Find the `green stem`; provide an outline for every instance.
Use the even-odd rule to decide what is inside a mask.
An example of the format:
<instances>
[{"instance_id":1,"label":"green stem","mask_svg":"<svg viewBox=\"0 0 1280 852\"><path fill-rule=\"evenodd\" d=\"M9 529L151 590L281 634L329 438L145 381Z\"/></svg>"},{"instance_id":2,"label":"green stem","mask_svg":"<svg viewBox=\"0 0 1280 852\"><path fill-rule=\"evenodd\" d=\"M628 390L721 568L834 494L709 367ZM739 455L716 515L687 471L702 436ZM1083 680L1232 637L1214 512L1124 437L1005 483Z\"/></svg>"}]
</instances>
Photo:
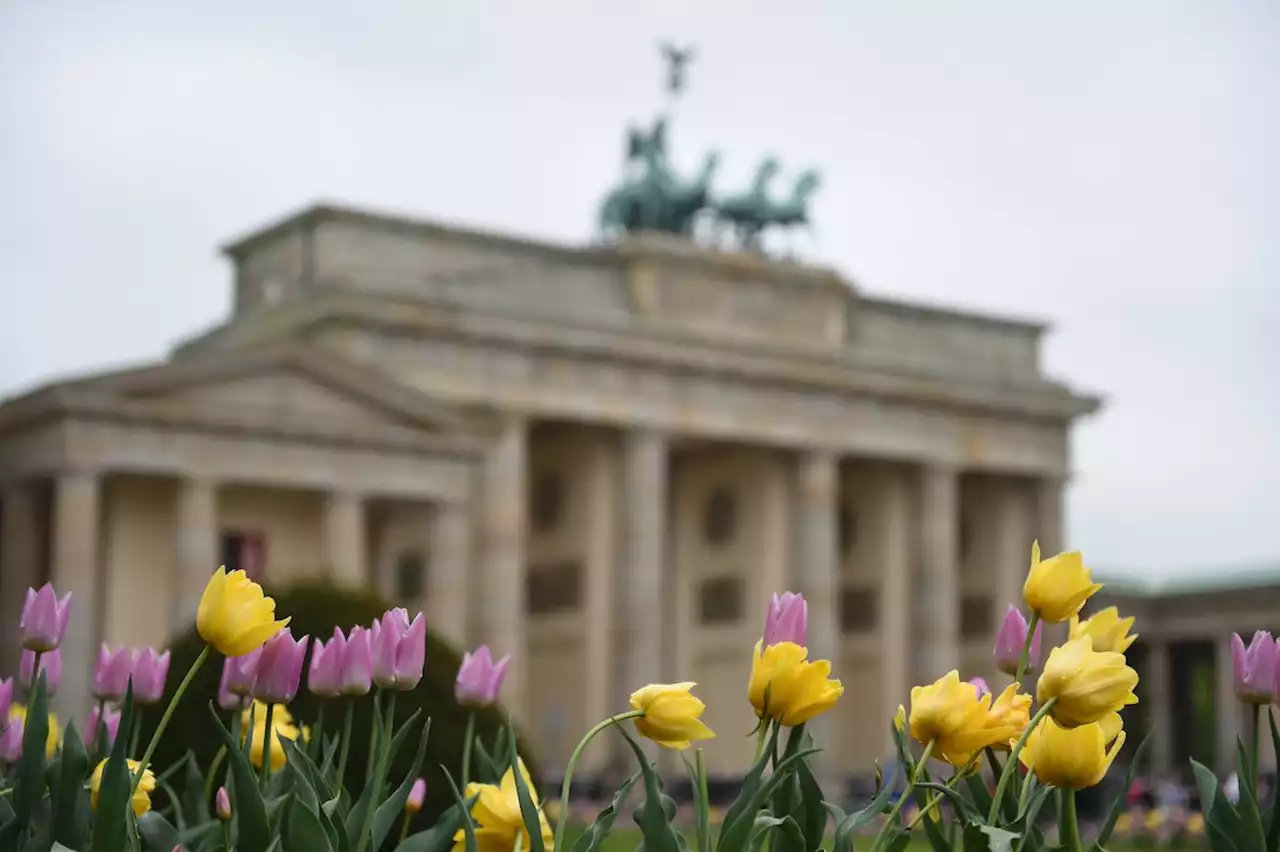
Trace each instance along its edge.
<instances>
[{"instance_id":1,"label":"green stem","mask_svg":"<svg viewBox=\"0 0 1280 852\"><path fill-rule=\"evenodd\" d=\"M133 777L130 795L136 792L156 747L168 725L179 701L190 685L199 670L211 653L211 646L206 644L173 695L141 759Z\"/></svg>"},{"instance_id":2,"label":"green stem","mask_svg":"<svg viewBox=\"0 0 1280 852\"><path fill-rule=\"evenodd\" d=\"M264 728L261 765L259 771L260 787L265 790L270 774L271 764L271 747L274 734L272 727L275 703L267 703ZM251 736L256 735L256 730L251 732Z\"/></svg>"},{"instance_id":3,"label":"green stem","mask_svg":"<svg viewBox=\"0 0 1280 852\"><path fill-rule=\"evenodd\" d=\"M372 802L381 801L381 790L386 769L387 759L390 753L391 738L389 732L393 719L396 693L392 691L389 698L383 734L379 741L373 774L365 780L367 784L373 785L371 805L365 809L362 825L355 852L363 852L370 837L375 807ZM375 699L374 730L377 731L379 718L377 697Z\"/></svg>"},{"instance_id":4,"label":"green stem","mask_svg":"<svg viewBox=\"0 0 1280 852\"><path fill-rule=\"evenodd\" d=\"M902 809L911 796L915 787L918 783L935 745L935 741L930 741L926 746L918 762L917 762L910 781L884 821L870 848L874 852L880 847L890 827L895 824Z\"/></svg>"},{"instance_id":5,"label":"green stem","mask_svg":"<svg viewBox=\"0 0 1280 852\"><path fill-rule=\"evenodd\" d=\"M27 701L29 705L34 695L40 671L40 664L43 654L41 651L33 651L33 663L31 679L27 686Z\"/></svg>"},{"instance_id":6,"label":"green stem","mask_svg":"<svg viewBox=\"0 0 1280 852\"><path fill-rule=\"evenodd\" d=\"M470 774L475 725L475 711L473 710L469 713L466 727L462 755L461 778L461 791L465 792L470 781Z\"/></svg>"},{"instance_id":7,"label":"green stem","mask_svg":"<svg viewBox=\"0 0 1280 852\"><path fill-rule=\"evenodd\" d=\"M700 852L710 852L711 846L709 825L708 784L708 778L703 749L699 748L695 750L695 768L700 796L701 810L699 824L703 835L700 839Z\"/></svg>"},{"instance_id":8,"label":"green stem","mask_svg":"<svg viewBox=\"0 0 1280 852\"><path fill-rule=\"evenodd\" d=\"M1253 712L1253 736L1251 744L1251 764L1249 771L1253 794L1256 799L1260 777L1259 757L1262 734L1262 704L1252 704Z\"/></svg>"},{"instance_id":9,"label":"green stem","mask_svg":"<svg viewBox=\"0 0 1280 852\"><path fill-rule=\"evenodd\" d=\"M765 747L767 740L771 722L767 717L762 717L757 732L755 749L752 764L753 766L758 763Z\"/></svg>"},{"instance_id":10,"label":"green stem","mask_svg":"<svg viewBox=\"0 0 1280 852\"><path fill-rule=\"evenodd\" d=\"M341 789L345 789L345 775L351 739L352 724L354 712L355 699L348 698L341 737L339 758L336 775L336 782Z\"/></svg>"},{"instance_id":11,"label":"green stem","mask_svg":"<svg viewBox=\"0 0 1280 852\"><path fill-rule=\"evenodd\" d=\"M1033 611L1029 621L1027 635L1016 672L1015 681L1020 684L1024 675L1027 671L1030 660L1030 653L1031 649L1037 629L1041 620L1039 614Z\"/></svg>"},{"instance_id":12,"label":"green stem","mask_svg":"<svg viewBox=\"0 0 1280 852\"><path fill-rule=\"evenodd\" d=\"M204 800L207 804L213 801L215 780L219 769L227 754L227 750L224 744L216 754L209 768L205 786ZM233 728L233 737L238 736L238 734ZM234 726L238 727L237 723L233 722Z\"/></svg>"},{"instance_id":13,"label":"green stem","mask_svg":"<svg viewBox=\"0 0 1280 852\"><path fill-rule=\"evenodd\" d=\"M1012 750L1001 774L992 802L987 821L987 825L996 826L1001 802L1011 776L1015 774L1019 761L1019 756L1031 733L1052 708L1057 700L1056 696L1049 699L1031 719Z\"/></svg>"},{"instance_id":14,"label":"green stem","mask_svg":"<svg viewBox=\"0 0 1280 852\"><path fill-rule=\"evenodd\" d=\"M13 793L15 787L7 787L9 788L0 789L0 797L8 796Z\"/></svg>"},{"instance_id":15,"label":"green stem","mask_svg":"<svg viewBox=\"0 0 1280 852\"><path fill-rule=\"evenodd\" d=\"M138 745L141 735L141 708L135 705L135 710L131 723L131 729L128 734L129 738L127 756L131 757L137 753ZM119 731L116 736L122 735Z\"/></svg>"},{"instance_id":16,"label":"green stem","mask_svg":"<svg viewBox=\"0 0 1280 852\"><path fill-rule=\"evenodd\" d=\"M406 839L409 833L411 817L411 814L406 810L403 815L402 828L399 837L401 844Z\"/></svg>"},{"instance_id":17,"label":"green stem","mask_svg":"<svg viewBox=\"0 0 1280 852\"><path fill-rule=\"evenodd\" d=\"M316 722L311 732L312 736L311 743L308 751L313 761L318 764L323 756L323 730L326 701L322 700L319 704Z\"/></svg>"},{"instance_id":18,"label":"green stem","mask_svg":"<svg viewBox=\"0 0 1280 852\"><path fill-rule=\"evenodd\" d=\"M1082 847L1076 809L1075 791L1071 789L1060 788L1058 792L1059 800L1059 821L1060 847L1067 852L1082 852Z\"/></svg>"},{"instance_id":19,"label":"green stem","mask_svg":"<svg viewBox=\"0 0 1280 852\"><path fill-rule=\"evenodd\" d=\"M380 725L382 713L381 700L383 692L382 688L378 688L374 694L374 706L371 725L371 730L366 758L365 778L367 784L374 770L380 746Z\"/></svg>"},{"instance_id":20,"label":"green stem","mask_svg":"<svg viewBox=\"0 0 1280 852\"><path fill-rule=\"evenodd\" d=\"M945 795L937 792L916 815L907 826L909 832L938 805ZM981 758L982 752L976 752L967 763L956 771L944 786L948 789L954 789L954 785L970 771Z\"/></svg>"},{"instance_id":21,"label":"green stem","mask_svg":"<svg viewBox=\"0 0 1280 852\"><path fill-rule=\"evenodd\" d=\"M232 834L231 823L229 820L222 823L224 841L223 848L226 850L233 850L232 841Z\"/></svg>"},{"instance_id":22,"label":"green stem","mask_svg":"<svg viewBox=\"0 0 1280 852\"><path fill-rule=\"evenodd\" d=\"M615 715L599 723L588 731L572 752L567 764L561 790L560 807L552 849L561 848L565 828L569 810L569 801L573 772L584 749L594 737L603 731L624 720L642 717L645 711L633 710Z\"/></svg>"}]
</instances>

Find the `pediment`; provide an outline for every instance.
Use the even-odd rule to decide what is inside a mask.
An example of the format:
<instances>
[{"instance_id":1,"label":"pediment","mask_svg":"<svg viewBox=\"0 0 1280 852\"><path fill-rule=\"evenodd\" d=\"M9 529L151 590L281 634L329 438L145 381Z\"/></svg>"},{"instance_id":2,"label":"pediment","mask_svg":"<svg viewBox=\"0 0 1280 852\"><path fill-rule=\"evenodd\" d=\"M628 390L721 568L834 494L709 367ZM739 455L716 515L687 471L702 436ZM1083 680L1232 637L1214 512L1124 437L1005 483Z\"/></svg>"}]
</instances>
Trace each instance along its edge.
<instances>
[{"instance_id":1,"label":"pediment","mask_svg":"<svg viewBox=\"0 0 1280 852\"><path fill-rule=\"evenodd\" d=\"M417 391L364 368L309 347L289 347L257 353L221 353L93 379L76 388L137 413L149 411L157 415L197 422L259 424L280 428L313 431L321 427L327 433L402 435L407 438L429 436L444 438L473 438L483 419L476 414L431 400Z\"/></svg>"}]
</instances>

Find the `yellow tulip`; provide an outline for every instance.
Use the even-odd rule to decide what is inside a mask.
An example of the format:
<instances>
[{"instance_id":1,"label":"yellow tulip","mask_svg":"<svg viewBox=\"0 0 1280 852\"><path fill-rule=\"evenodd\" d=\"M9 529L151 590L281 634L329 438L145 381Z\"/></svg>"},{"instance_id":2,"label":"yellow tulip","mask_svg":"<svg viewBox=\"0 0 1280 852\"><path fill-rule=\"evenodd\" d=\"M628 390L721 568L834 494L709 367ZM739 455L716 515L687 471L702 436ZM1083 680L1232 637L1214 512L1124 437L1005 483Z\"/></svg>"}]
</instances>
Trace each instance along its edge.
<instances>
[{"instance_id":1,"label":"yellow tulip","mask_svg":"<svg viewBox=\"0 0 1280 852\"><path fill-rule=\"evenodd\" d=\"M711 739L716 735L699 719L705 709L705 703L691 694L692 681L674 684L651 684L633 693L630 698L631 707L645 714L635 719L636 728L644 736L665 747L680 750L688 748L693 740Z\"/></svg>"},{"instance_id":2,"label":"yellow tulip","mask_svg":"<svg viewBox=\"0 0 1280 852\"><path fill-rule=\"evenodd\" d=\"M52 712L48 712L48 731L46 739L46 757L49 761L54 757L61 739L61 733L57 716ZM9 719L20 721L25 725L27 714L27 709L24 704L14 703L10 706Z\"/></svg>"},{"instance_id":3,"label":"yellow tulip","mask_svg":"<svg viewBox=\"0 0 1280 852\"><path fill-rule=\"evenodd\" d=\"M1012 684L992 703L990 714L993 722L1014 727L1013 741L1020 738L1030 720L1032 699L1030 695L1019 693L1017 684ZM997 743L992 746L998 750L1010 750L1009 743Z\"/></svg>"},{"instance_id":4,"label":"yellow tulip","mask_svg":"<svg viewBox=\"0 0 1280 852\"><path fill-rule=\"evenodd\" d=\"M1024 585L1024 597L1028 607L1044 621L1052 623L1062 622L1079 613L1085 602L1103 586L1092 582L1091 571L1084 566L1081 554L1077 552L1063 553L1041 562L1038 541L1032 547L1031 567Z\"/></svg>"},{"instance_id":5,"label":"yellow tulip","mask_svg":"<svg viewBox=\"0 0 1280 852\"><path fill-rule=\"evenodd\" d=\"M197 615L197 628L202 639L226 657L242 656L256 650L288 624L291 619L275 620L275 601L264 595L261 586L250 580L242 570L227 572L224 566L219 568L210 579L199 604Z\"/></svg>"},{"instance_id":6,"label":"yellow tulip","mask_svg":"<svg viewBox=\"0 0 1280 852\"><path fill-rule=\"evenodd\" d=\"M1004 744L1022 730L1005 716L992 713L992 696L988 694L979 697L978 690L973 684L961 681L957 671L952 671L931 685L913 687L911 694L911 705L907 720L912 737L923 744L933 743L933 754L955 766L964 766L979 750ZM1000 699L1013 712L1018 703L1015 696L1017 685L1010 685Z\"/></svg>"},{"instance_id":7,"label":"yellow tulip","mask_svg":"<svg viewBox=\"0 0 1280 852\"><path fill-rule=\"evenodd\" d=\"M150 793L154 791L156 784L156 779L152 771L148 768L143 772L141 780L131 798L132 809L136 817L140 817L151 809ZM91 795L91 808L96 811L98 804L100 787L103 773L107 760L103 759L97 766L92 774L90 783ZM136 772L140 765L138 761L130 759L126 763L130 776Z\"/></svg>"},{"instance_id":8,"label":"yellow tulip","mask_svg":"<svg viewBox=\"0 0 1280 852\"><path fill-rule=\"evenodd\" d=\"M1088 619L1081 621L1078 615L1071 616L1069 627L1069 638L1074 639L1087 635L1092 638L1094 650L1124 653L1138 639L1138 634L1128 634L1135 622L1135 617L1120 618L1117 606L1112 606L1101 610Z\"/></svg>"},{"instance_id":9,"label":"yellow tulip","mask_svg":"<svg viewBox=\"0 0 1280 852\"><path fill-rule=\"evenodd\" d=\"M1066 789L1079 790L1094 786L1101 782L1124 743L1126 738L1119 715L1112 712L1099 721L1069 729L1061 727L1051 718L1044 718L1031 733L1019 756L1021 761L1044 784Z\"/></svg>"},{"instance_id":10,"label":"yellow tulip","mask_svg":"<svg viewBox=\"0 0 1280 852\"><path fill-rule=\"evenodd\" d=\"M806 722L832 708L845 690L839 680L830 678L831 664L826 660L807 661L807 648L791 642L778 642L765 648L760 640L754 648L753 663L748 688L748 697L759 718L769 717L786 726L795 726Z\"/></svg>"},{"instance_id":11,"label":"yellow tulip","mask_svg":"<svg viewBox=\"0 0 1280 852\"><path fill-rule=\"evenodd\" d=\"M531 848L530 838L520 810L518 793L513 770L509 767L498 785L473 783L467 785L466 798L478 796L470 814L474 822L477 852L511 852L519 844L520 849L527 850ZM540 833L546 852L552 852L554 837L544 812L539 808ZM465 830L458 830L454 836L453 852L465 852ZM523 761L519 761L520 771L532 799L537 800L531 780Z\"/></svg>"},{"instance_id":12,"label":"yellow tulip","mask_svg":"<svg viewBox=\"0 0 1280 852\"><path fill-rule=\"evenodd\" d=\"M1078 639L1071 639L1051 651L1037 685L1037 698L1042 704L1056 698L1051 714L1061 727L1071 728L1096 722L1106 715L1139 701L1133 691L1139 680L1137 672L1127 665L1123 654L1115 652L1100 652L1093 649L1091 636L1086 635Z\"/></svg>"},{"instance_id":13,"label":"yellow tulip","mask_svg":"<svg viewBox=\"0 0 1280 852\"><path fill-rule=\"evenodd\" d=\"M271 771L280 771L288 761L281 738L296 742L301 734L292 716L285 705L276 704L272 711L270 749ZM266 740L266 726L267 704L255 700L253 712L253 739L250 745L250 761L256 767L261 768ZM242 712L241 735L242 744L248 736L250 710L247 708Z\"/></svg>"}]
</instances>

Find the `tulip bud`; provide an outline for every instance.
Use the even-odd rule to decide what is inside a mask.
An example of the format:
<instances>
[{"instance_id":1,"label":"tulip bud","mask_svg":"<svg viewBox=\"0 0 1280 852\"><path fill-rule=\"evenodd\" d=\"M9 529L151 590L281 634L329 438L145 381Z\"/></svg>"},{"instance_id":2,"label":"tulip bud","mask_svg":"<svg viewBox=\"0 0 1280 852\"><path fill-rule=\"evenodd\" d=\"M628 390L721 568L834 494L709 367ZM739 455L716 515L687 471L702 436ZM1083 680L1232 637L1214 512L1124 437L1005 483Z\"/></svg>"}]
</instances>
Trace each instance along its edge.
<instances>
[{"instance_id":1,"label":"tulip bud","mask_svg":"<svg viewBox=\"0 0 1280 852\"><path fill-rule=\"evenodd\" d=\"M227 689L231 694L246 698L252 695L255 681L257 676L262 649L258 648L244 655L226 658L224 665L224 673Z\"/></svg>"},{"instance_id":2,"label":"tulip bud","mask_svg":"<svg viewBox=\"0 0 1280 852\"><path fill-rule=\"evenodd\" d=\"M350 636L346 641L341 661L341 691L343 695L352 696L367 694L371 690L373 673L372 634L369 629L357 626L351 629Z\"/></svg>"},{"instance_id":3,"label":"tulip bud","mask_svg":"<svg viewBox=\"0 0 1280 852\"><path fill-rule=\"evenodd\" d=\"M999 670L1011 676L1015 676L1025 648L1029 624L1019 609L1010 605L997 635L993 654ZM1032 671L1039 665L1043 622L1038 621L1026 664L1026 671Z\"/></svg>"},{"instance_id":4,"label":"tulip bud","mask_svg":"<svg viewBox=\"0 0 1280 852\"><path fill-rule=\"evenodd\" d=\"M333 637L328 644L319 639L315 640L312 646L312 652L308 676L308 690L317 696L325 698L332 698L341 694L342 659L344 655L346 645L345 638L339 628L335 628Z\"/></svg>"},{"instance_id":5,"label":"tulip bud","mask_svg":"<svg viewBox=\"0 0 1280 852\"><path fill-rule=\"evenodd\" d=\"M92 749L94 745L98 740L100 729L104 732L104 739L102 743L103 750L109 750L114 743L117 735L121 719L121 711L97 704L90 711L88 723L83 735L86 748Z\"/></svg>"},{"instance_id":6,"label":"tulip bud","mask_svg":"<svg viewBox=\"0 0 1280 852\"><path fill-rule=\"evenodd\" d=\"M253 690L253 698L269 704L287 704L293 700L298 690L309 637L301 637L295 641L290 629L284 628L263 646L257 667L257 674Z\"/></svg>"},{"instance_id":7,"label":"tulip bud","mask_svg":"<svg viewBox=\"0 0 1280 852\"><path fill-rule=\"evenodd\" d=\"M980 700L985 695L991 694L991 691L985 679L981 677L975 677L968 682L976 688L977 692L977 696Z\"/></svg>"},{"instance_id":8,"label":"tulip bud","mask_svg":"<svg viewBox=\"0 0 1280 852\"><path fill-rule=\"evenodd\" d=\"M426 783L424 778L419 778L413 783L404 807L406 812L410 814L416 814L422 809L426 793Z\"/></svg>"},{"instance_id":9,"label":"tulip bud","mask_svg":"<svg viewBox=\"0 0 1280 852\"><path fill-rule=\"evenodd\" d=\"M46 687L46 694L51 697L56 694L61 681L63 668L60 650L56 649L40 654L39 671L45 673ZM35 652L28 649L22 652L20 663L19 678L22 685L28 689L33 688L35 681Z\"/></svg>"},{"instance_id":10,"label":"tulip bud","mask_svg":"<svg viewBox=\"0 0 1280 852\"><path fill-rule=\"evenodd\" d=\"M1280 657L1275 639L1269 631L1257 631L1246 650L1240 634L1233 634L1231 641L1233 666L1233 686L1238 699L1244 703L1262 705L1270 704L1276 691L1277 663Z\"/></svg>"},{"instance_id":11,"label":"tulip bud","mask_svg":"<svg viewBox=\"0 0 1280 852\"><path fill-rule=\"evenodd\" d=\"M14 697L14 682L12 678L0 679L0 729L2 729L9 717L9 713Z\"/></svg>"},{"instance_id":12,"label":"tulip bud","mask_svg":"<svg viewBox=\"0 0 1280 852\"><path fill-rule=\"evenodd\" d=\"M803 595L787 592L782 595L773 595L770 602L763 637L764 648L786 641L804 647L807 641L807 604Z\"/></svg>"},{"instance_id":13,"label":"tulip bud","mask_svg":"<svg viewBox=\"0 0 1280 852\"><path fill-rule=\"evenodd\" d=\"M5 725L0 731L0 764L12 764L18 762L21 756L25 724L23 717L10 717Z\"/></svg>"},{"instance_id":14,"label":"tulip bud","mask_svg":"<svg viewBox=\"0 0 1280 852\"><path fill-rule=\"evenodd\" d=\"M134 661L133 652L125 647L121 647L112 652L105 643L100 646L92 677L91 695L98 701L123 701L128 689L130 676Z\"/></svg>"},{"instance_id":15,"label":"tulip bud","mask_svg":"<svg viewBox=\"0 0 1280 852\"><path fill-rule=\"evenodd\" d=\"M511 659L511 655L505 655L495 664L488 646L482 644L473 655L469 652L465 653L457 676L455 687L455 696L460 704L476 706L490 706L496 703L505 674Z\"/></svg>"},{"instance_id":16,"label":"tulip bud","mask_svg":"<svg viewBox=\"0 0 1280 852\"><path fill-rule=\"evenodd\" d=\"M170 662L170 651L159 654L152 648L148 647L139 651L135 659L132 673L134 700L141 705L151 705L159 703L163 698Z\"/></svg>"},{"instance_id":17,"label":"tulip bud","mask_svg":"<svg viewBox=\"0 0 1280 852\"><path fill-rule=\"evenodd\" d=\"M413 689L421 679L425 660L426 627L424 615L419 612L411 623L405 608L394 608L386 612L379 621L375 621L371 628L372 638L374 681L380 686L404 691Z\"/></svg>"},{"instance_id":18,"label":"tulip bud","mask_svg":"<svg viewBox=\"0 0 1280 852\"><path fill-rule=\"evenodd\" d=\"M51 584L47 583L38 590L28 589L19 624L22 647L31 651L48 652L57 648L64 637L69 618L71 597L70 591L59 600Z\"/></svg>"},{"instance_id":19,"label":"tulip bud","mask_svg":"<svg viewBox=\"0 0 1280 852\"><path fill-rule=\"evenodd\" d=\"M228 822L232 815L230 799L225 786L220 786L215 796L215 808L218 819L223 822Z\"/></svg>"}]
</instances>

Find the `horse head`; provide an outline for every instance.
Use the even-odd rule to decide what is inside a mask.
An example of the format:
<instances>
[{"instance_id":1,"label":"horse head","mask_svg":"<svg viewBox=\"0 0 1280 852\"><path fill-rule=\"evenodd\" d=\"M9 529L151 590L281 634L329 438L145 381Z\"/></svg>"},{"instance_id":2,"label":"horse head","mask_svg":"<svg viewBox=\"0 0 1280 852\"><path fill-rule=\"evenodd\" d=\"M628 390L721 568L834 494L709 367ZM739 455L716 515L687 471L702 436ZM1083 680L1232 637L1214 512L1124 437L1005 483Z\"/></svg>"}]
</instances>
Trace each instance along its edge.
<instances>
[{"instance_id":1,"label":"horse head","mask_svg":"<svg viewBox=\"0 0 1280 852\"><path fill-rule=\"evenodd\" d=\"M753 191L759 194L765 191L767 183L771 181L778 173L781 167L779 161L774 157L771 156L764 159L760 164L757 169L753 184Z\"/></svg>"},{"instance_id":2,"label":"horse head","mask_svg":"<svg viewBox=\"0 0 1280 852\"><path fill-rule=\"evenodd\" d=\"M821 186L821 176L815 169L808 169L801 173L793 187L792 196L797 203L802 203Z\"/></svg>"}]
</instances>

